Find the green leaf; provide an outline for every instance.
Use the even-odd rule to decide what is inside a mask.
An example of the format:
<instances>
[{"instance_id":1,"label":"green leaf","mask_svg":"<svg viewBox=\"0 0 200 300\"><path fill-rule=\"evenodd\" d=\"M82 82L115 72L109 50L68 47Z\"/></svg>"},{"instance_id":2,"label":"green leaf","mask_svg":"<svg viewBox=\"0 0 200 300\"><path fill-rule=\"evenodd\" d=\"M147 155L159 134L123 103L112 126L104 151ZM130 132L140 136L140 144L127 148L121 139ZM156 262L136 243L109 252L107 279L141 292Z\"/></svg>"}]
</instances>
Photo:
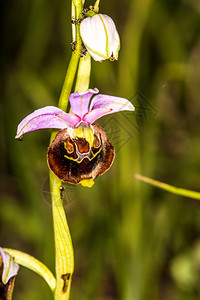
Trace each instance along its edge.
<instances>
[{"instance_id":1,"label":"green leaf","mask_svg":"<svg viewBox=\"0 0 200 300\"><path fill-rule=\"evenodd\" d=\"M39 275L44 278L44 279L48 284L51 290L53 291L55 290L56 282L55 278L51 271L41 262L35 258L30 255L20 251L12 249L4 248L3 249L3 250L13 257L15 262L35 272Z\"/></svg>"}]
</instances>

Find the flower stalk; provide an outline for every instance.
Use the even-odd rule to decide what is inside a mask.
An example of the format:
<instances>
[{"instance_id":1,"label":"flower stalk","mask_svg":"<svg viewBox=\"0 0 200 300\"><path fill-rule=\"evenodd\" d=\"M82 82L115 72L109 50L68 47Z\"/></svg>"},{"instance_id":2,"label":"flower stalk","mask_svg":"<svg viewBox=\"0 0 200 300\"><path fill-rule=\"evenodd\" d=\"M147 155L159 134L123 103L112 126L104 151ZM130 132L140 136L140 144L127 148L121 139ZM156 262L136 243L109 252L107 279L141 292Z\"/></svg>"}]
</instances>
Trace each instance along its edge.
<instances>
[{"instance_id":1,"label":"flower stalk","mask_svg":"<svg viewBox=\"0 0 200 300\"><path fill-rule=\"evenodd\" d=\"M69 97L72 87L76 73L78 64L80 57L82 47L82 43L80 35L80 28L78 24L77 23L76 28L74 32L74 24L72 24L72 34L73 42L75 42L75 48L73 52L72 53L71 59L67 70L62 89L59 100L58 107L65 111L66 111ZM75 13L75 18L77 19L81 18L82 10L82 1L80 0L75 0L77 1L72 1L72 18L74 18L74 11Z\"/></svg>"},{"instance_id":2,"label":"flower stalk","mask_svg":"<svg viewBox=\"0 0 200 300\"><path fill-rule=\"evenodd\" d=\"M62 90L60 96L59 100L58 107L65 111L66 111L68 103L69 96L71 91L75 76L79 60L81 51L81 44L80 42L78 43L77 41L75 50L72 53L71 59L68 67L64 81Z\"/></svg>"},{"instance_id":3,"label":"flower stalk","mask_svg":"<svg viewBox=\"0 0 200 300\"><path fill-rule=\"evenodd\" d=\"M54 232L55 252L56 286L54 294L54 300L68 300L70 295L71 280L74 268L74 256L72 243L69 229L63 205L63 201L61 198L61 188L62 184L60 180L50 171L50 190L52 201L52 209ZM69 97L72 87L76 73L81 52L82 44L81 45L80 30L78 25L74 31L74 26L72 23L72 28L73 42L75 42L75 48L72 54L71 58L66 74L62 90L60 96L59 100L58 107L65 111L66 111ZM75 10L75 16L77 19L80 17L82 10L82 0L73 0L72 3L72 18L73 16ZM55 130L51 136L50 143L55 136L56 132Z\"/></svg>"}]
</instances>

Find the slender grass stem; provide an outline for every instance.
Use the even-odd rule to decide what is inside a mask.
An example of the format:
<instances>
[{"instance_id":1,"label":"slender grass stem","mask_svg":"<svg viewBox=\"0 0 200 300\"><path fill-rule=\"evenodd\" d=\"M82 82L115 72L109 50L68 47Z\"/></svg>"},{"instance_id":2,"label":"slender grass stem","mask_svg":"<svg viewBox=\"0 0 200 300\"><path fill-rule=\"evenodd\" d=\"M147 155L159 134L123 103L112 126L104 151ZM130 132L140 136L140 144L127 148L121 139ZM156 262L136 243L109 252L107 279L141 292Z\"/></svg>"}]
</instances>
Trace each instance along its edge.
<instances>
[{"instance_id":1,"label":"slender grass stem","mask_svg":"<svg viewBox=\"0 0 200 300\"><path fill-rule=\"evenodd\" d=\"M188 197L195 199L200 200L200 193L198 192L193 191L176 187L150 178L137 174L136 173L135 177L140 180L144 182L148 183L159 188L167 191L171 193L183 196Z\"/></svg>"}]
</instances>

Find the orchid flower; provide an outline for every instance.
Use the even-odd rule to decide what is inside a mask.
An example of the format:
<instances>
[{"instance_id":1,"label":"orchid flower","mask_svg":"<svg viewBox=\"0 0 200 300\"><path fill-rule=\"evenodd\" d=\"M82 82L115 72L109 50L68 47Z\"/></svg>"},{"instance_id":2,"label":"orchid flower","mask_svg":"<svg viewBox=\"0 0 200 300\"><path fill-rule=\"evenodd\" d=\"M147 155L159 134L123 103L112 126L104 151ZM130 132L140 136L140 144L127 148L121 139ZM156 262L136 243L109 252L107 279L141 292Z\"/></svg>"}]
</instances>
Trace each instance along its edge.
<instances>
[{"instance_id":1,"label":"orchid flower","mask_svg":"<svg viewBox=\"0 0 200 300\"><path fill-rule=\"evenodd\" d=\"M106 115L126 110L130 111L134 111L134 107L128 99L100 94L94 96L91 101L91 97L99 92L97 88L80 93L76 92L69 95L69 100L71 105L72 113L66 113L62 110L53 106L47 106L35 111L22 120L18 126L16 138L22 139L23 135L28 132L40 129L51 128L56 128L60 129L49 147L47 157L48 166L57 177L63 181L75 184L81 183L84 186L93 186L93 180L107 171L112 164L115 155L114 148L108 140L106 134L102 128L93 123L98 119Z\"/></svg>"},{"instance_id":2,"label":"orchid flower","mask_svg":"<svg viewBox=\"0 0 200 300\"><path fill-rule=\"evenodd\" d=\"M0 299L11 299L14 286L15 277L17 274L19 269L19 265L15 263L13 257L11 257L8 253L4 252L2 248L0 246Z\"/></svg>"}]
</instances>

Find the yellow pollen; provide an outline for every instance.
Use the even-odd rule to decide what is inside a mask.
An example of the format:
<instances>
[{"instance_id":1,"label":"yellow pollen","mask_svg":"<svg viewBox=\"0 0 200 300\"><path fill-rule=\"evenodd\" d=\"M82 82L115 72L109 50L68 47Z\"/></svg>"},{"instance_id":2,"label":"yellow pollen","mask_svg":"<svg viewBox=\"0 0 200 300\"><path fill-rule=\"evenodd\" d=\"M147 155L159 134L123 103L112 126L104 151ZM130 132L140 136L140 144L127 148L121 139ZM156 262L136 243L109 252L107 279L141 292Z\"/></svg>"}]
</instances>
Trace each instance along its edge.
<instances>
[{"instance_id":1,"label":"yellow pollen","mask_svg":"<svg viewBox=\"0 0 200 300\"><path fill-rule=\"evenodd\" d=\"M91 179L85 179L81 181L80 180L80 184L85 187L92 187L94 183L95 182Z\"/></svg>"}]
</instances>

